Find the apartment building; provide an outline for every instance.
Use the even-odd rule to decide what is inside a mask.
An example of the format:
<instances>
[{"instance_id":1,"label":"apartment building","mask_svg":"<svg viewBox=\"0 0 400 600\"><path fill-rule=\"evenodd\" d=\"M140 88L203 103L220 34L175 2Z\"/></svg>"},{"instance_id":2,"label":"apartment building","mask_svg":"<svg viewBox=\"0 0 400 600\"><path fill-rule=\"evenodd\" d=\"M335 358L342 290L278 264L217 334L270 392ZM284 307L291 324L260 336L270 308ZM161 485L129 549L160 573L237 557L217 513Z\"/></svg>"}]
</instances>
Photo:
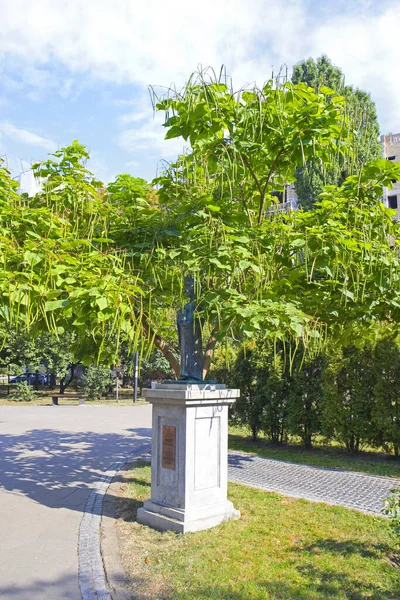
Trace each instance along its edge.
<instances>
[{"instance_id":1,"label":"apartment building","mask_svg":"<svg viewBox=\"0 0 400 600\"><path fill-rule=\"evenodd\" d=\"M382 153L384 158L396 162L400 162L400 133L395 134L385 135L381 136ZM393 189L383 188L383 201L384 205L397 211L397 219L400 219L400 181L393 181Z\"/></svg>"}]
</instances>

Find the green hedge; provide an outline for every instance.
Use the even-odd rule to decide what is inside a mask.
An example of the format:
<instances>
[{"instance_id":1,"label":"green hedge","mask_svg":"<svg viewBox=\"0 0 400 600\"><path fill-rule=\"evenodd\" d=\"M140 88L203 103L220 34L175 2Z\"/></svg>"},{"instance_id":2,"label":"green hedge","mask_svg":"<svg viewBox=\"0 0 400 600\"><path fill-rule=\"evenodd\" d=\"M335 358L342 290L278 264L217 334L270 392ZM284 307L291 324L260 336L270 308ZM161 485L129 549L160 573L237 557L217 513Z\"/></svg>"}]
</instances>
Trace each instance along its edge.
<instances>
[{"instance_id":1,"label":"green hedge","mask_svg":"<svg viewBox=\"0 0 400 600\"><path fill-rule=\"evenodd\" d=\"M231 369L222 374L229 385L240 388L241 394L232 411L233 421L250 427L255 440L261 431L274 443L283 443L291 436L299 436L308 449L317 435L341 443L349 453L357 453L366 445L379 447L398 456L400 449L400 347L396 336L385 336L376 341L367 340L362 348L349 344L345 346L328 344L320 354L311 356L301 347L295 348L287 344L266 341L249 343L240 350Z\"/></svg>"}]
</instances>

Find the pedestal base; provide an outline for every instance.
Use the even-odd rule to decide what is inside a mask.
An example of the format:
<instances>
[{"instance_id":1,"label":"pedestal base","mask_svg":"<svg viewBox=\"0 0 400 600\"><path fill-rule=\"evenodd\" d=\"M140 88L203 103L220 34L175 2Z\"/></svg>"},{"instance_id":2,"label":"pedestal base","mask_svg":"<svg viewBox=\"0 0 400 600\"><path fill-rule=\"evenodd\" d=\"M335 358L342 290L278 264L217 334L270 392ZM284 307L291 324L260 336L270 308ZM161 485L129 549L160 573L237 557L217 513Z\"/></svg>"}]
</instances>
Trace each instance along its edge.
<instances>
[{"instance_id":1,"label":"pedestal base","mask_svg":"<svg viewBox=\"0 0 400 600\"><path fill-rule=\"evenodd\" d=\"M150 500L145 502L143 507L137 510L137 521L142 524L149 526L160 531L172 530L178 533L196 532L214 527L228 520L240 518L240 512L234 508L232 503L227 500L221 505L209 506L202 509L204 510L188 511L172 507L168 507L156 504Z\"/></svg>"},{"instance_id":2,"label":"pedestal base","mask_svg":"<svg viewBox=\"0 0 400 600\"><path fill-rule=\"evenodd\" d=\"M146 398L153 404L152 429L152 470L151 497L137 513L138 522L160 530L172 530L179 533L194 532L216 526L228 519L239 518L240 514L227 499L227 452L228 408L239 395L239 390L226 389L223 384L196 383L158 384L155 389L146 390Z\"/></svg>"}]
</instances>

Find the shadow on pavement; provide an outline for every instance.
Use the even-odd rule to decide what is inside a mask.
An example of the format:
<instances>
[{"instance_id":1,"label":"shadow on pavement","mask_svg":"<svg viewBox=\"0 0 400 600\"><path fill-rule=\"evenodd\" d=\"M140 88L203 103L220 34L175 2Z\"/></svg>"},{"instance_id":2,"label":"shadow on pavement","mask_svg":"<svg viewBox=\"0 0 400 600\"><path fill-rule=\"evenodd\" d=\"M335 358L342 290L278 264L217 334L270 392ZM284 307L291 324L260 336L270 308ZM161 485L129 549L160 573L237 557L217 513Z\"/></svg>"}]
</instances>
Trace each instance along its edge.
<instances>
[{"instance_id":1,"label":"shadow on pavement","mask_svg":"<svg viewBox=\"0 0 400 600\"><path fill-rule=\"evenodd\" d=\"M151 430L147 428L126 429L126 435L110 433L96 433L89 431L76 433L46 429L34 429L19 435L6 434L0 435L0 485L9 492L21 493L40 504L53 508L67 508L72 510L83 511L88 496L93 486L113 464L124 460L132 454L139 454L150 449Z\"/></svg>"},{"instance_id":2,"label":"shadow on pavement","mask_svg":"<svg viewBox=\"0 0 400 600\"><path fill-rule=\"evenodd\" d=\"M54 598L54 600L77 600L80 596L76 575L72 576L66 576L55 581L34 580L30 584L25 586L19 585L13 585L10 587L0 587L0 598L20 600L38 600L44 598Z\"/></svg>"}]
</instances>

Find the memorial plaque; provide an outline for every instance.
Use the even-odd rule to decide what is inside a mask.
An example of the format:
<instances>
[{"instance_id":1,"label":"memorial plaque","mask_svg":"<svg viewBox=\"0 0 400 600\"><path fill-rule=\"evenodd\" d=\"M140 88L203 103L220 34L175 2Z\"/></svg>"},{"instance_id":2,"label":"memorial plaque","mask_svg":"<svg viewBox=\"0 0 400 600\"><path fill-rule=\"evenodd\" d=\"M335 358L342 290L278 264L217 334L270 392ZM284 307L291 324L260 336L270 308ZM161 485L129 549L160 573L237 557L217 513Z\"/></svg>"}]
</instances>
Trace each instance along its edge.
<instances>
[{"instance_id":1,"label":"memorial plaque","mask_svg":"<svg viewBox=\"0 0 400 600\"><path fill-rule=\"evenodd\" d=\"M176 427L174 426L164 425L162 428L162 459L161 463L163 468L173 470L175 470L176 444Z\"/></svg>"}]
</instances>

